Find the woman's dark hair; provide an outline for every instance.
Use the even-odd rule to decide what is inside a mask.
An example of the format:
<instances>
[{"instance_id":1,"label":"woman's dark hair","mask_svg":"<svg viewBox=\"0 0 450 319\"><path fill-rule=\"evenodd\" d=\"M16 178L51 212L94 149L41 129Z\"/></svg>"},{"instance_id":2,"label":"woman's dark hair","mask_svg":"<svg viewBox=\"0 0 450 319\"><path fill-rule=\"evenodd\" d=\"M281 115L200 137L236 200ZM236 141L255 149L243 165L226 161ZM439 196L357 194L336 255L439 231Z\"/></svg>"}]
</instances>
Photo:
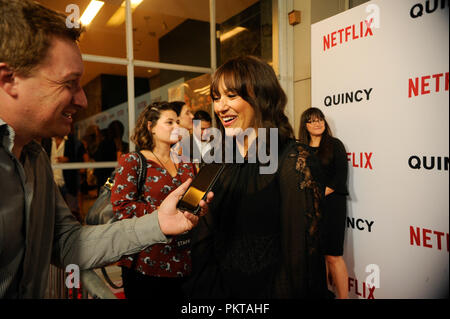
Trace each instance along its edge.
<instances>
[{"instance_id":1,"label":"woman's dark hair","mask_svg":"<svg viewBox=\"0 0 450 319\"><path fill-rule=\"evenodd\" d=\"M318 119L323 120L325 125L325 129L322 135L318 151L318 155L323 165L327 165L331 161L333 154L332 133L323 113L319 108L311 107L302 113L300 121L299 136L299 141L304 144L309 145L311 140L311 138L306 126L309 121Z\"/></svg>"},{"instance_id":2,"label":"woman's dark hair","mask_svg":"<svg viewBox=\"0 0 450 319\"><path fill-rule=\"evenodd\" d=\"M155 102L144 109L139 116L131 139L136 145L138 150L144 150L142 149L152 150L154 146L153 136L152 135L148 128L148 122L151 121L151 128L155 126L161 115L161 111L171 110L176 112L175 108L171 103L165 102Z\"/></svg>"},{"instance_id":3,"label":"woman's dark hair","mask_svg":"<svg viewBox=\"0 0 450 319\"><path fill-rule=\"evenodd\" d=\"M174 101L169 103L173 106L174 111L176 112L177 116L180 116L183 106L187 103L180 101Z\"/></svg>"},{"instance_id":4,"label":"woman's dark hair","mask_svg":"<svg viewBox=\"0 0 450 319\"><path fill-rule=\"evenodd\" d=\"M284 112L287 101L287 97L280 85L273 68L264 61L259 58L252 56L244 56L231 59L218 68L212 77L212 81L210 91L210 95L213 100L220 95L219 89L222 79L227 90L238 95L252 106L255 112L255 125L259 128L278 128L279 138L282 143L290 138L294 138L293 130Z\"/></svg>"}]
</instances>

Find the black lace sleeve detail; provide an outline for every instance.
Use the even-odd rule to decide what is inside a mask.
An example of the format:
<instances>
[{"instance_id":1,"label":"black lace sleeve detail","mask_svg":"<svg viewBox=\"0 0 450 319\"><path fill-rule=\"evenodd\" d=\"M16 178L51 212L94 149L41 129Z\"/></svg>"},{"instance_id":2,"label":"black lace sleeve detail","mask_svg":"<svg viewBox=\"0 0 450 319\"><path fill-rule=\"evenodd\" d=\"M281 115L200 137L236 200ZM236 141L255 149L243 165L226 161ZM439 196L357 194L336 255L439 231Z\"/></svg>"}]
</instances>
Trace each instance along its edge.
<instances>
[{"instance_id":1,"label":"black lace sleeve detail","mask_svg":"<svg viewBox=\"0 0 450 319\"><path fill-rule=\"evenodd\" d=\"M320 163L310 150L308 146L297 143L291 143L280 158L279 181L281 197L280 215L281 221L281 238L282 262L274 283L275 298L320 298L325 295L326 287L326 276L324 258L321 254L320 243L320 226L321 214L320 205L323 194L323 189L320 179Z\"/></svg>"},{"instance_id":2,"label":"black lace sleeve detail","mask_svg":"<svg viewBox=\"0 0 450 319\"><path fill-rule=\"evenodd\" d=\"M313 154L308 146L301 144L296 144L297 152L297 159L295 168L299 173L299 189L309 189L312 193L313 198L312 206L306 211L307 223L307 236L309 244L308 249L309 254L314 254L319 247L320 237L319 229L320 227L320 222L322 218L322 214L320 204L324 196L324 185L322 181L323 177L321 172L319 159Z\"/></svg>"}]
</instances>

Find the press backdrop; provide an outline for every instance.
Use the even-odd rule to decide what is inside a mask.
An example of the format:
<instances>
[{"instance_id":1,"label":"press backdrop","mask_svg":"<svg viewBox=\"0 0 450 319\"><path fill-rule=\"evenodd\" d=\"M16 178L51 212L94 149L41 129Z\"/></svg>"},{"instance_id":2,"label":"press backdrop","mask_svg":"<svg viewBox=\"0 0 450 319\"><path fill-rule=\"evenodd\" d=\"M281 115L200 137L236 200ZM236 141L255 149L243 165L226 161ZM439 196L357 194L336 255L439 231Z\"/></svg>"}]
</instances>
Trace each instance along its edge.
<instances>
[{"instance_id":1,"label":"press backdrop","mask_svg":"<svg viewBox=\"0 0 450 319\"><path fill-rule=\"evenodd\" d=\"M449 287L449 44L449 1L379 0L372 1L312 25L312 105L319 108L325 113L335 136L342 140L346 148L349 168L349 206L344 253L349 271L350 298L437 298L448 297Z\"/></svg>"}]
</instances>

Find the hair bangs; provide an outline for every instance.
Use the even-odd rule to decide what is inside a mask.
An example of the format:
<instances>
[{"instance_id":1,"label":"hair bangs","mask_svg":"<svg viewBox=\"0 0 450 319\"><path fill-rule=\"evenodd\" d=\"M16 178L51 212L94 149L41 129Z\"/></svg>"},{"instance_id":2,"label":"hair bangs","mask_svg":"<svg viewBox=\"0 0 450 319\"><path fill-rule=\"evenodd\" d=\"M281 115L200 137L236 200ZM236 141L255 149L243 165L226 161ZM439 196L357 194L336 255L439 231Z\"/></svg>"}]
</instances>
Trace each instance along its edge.
<instances>
[{"instance_id":1,"label":"hair bangs","mask_svg":"<svg viewBox=\"0 0 450 319\"><path fill-rule=\"evenodd\" d=\"M305 116L306 121L308 121L316 119L324 120L325 118L325 117L321 110L317 108L311 108L307 110Z\"/></svg>"},{"instance_id":2,"label":"hair bangs","mask_svg":"<svg viewBox=\"0 0 450 319\"><path fill-rule=\"evenodd\" d=\"M220 91L221 87L225 92L231 92L235 93L245 99L247 99L248 95L248 90L246 84L247 83L245 74L242 71L243 69L231 62L234 61L230 61L220 67L214 75L211 84L210 94L213 99L220 96Z\"/></svg>"}]
</instances>

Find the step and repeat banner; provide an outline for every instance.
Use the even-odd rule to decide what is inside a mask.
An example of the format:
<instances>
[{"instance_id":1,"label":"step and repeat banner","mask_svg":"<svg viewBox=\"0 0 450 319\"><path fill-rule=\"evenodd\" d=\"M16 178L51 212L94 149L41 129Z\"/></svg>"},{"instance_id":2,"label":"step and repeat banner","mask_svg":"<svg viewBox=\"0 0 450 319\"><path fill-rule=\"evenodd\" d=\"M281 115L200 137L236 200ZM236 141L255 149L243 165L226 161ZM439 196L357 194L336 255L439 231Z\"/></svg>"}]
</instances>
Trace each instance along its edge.
<instances>
[{"instance_id":1,"label":"step and repeat banner","mask_svg":"<svg viewBox=\"0 0 450 319\"><path fill-rule=\"evenodd\" d=\"M349 187L348 212L344 254L349 273L350 298L447 298L449 291L449 0L374 0L312 25L312 105L323 110L335 136L342 140L346 148L349 168Z\"/></svg>"}]
</instances>

